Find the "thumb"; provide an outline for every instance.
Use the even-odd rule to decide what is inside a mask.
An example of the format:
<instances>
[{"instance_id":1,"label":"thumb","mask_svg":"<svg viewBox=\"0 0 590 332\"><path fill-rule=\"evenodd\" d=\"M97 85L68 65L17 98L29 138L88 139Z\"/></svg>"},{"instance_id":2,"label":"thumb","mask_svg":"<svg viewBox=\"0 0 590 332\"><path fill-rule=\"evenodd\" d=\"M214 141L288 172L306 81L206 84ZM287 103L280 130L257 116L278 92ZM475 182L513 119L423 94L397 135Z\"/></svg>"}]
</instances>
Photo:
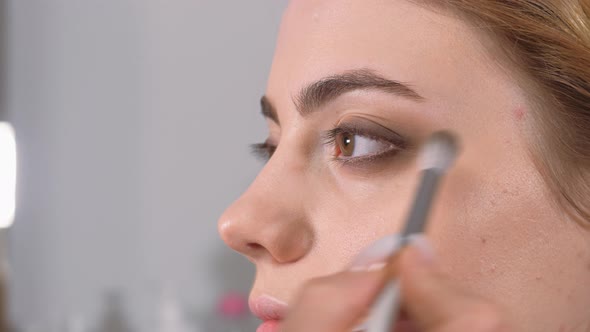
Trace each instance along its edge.
<instances>
[{"instance_id":1,"label":"thumb","mask_svg":"<svg viewBox=\"0 0 590 332\"><path fill-rule=\"evenodd\" d=\"M423 236L413 238L412 243L402 255L399 269L402 295L404 308L414 323L423 331L427 332L434 331L456 330L456 327L466 328L470 331L502 331L501 316L496 307L481 298L469 293L457 285L442 273L431 246Z\"/></svg>"}]
</instances>

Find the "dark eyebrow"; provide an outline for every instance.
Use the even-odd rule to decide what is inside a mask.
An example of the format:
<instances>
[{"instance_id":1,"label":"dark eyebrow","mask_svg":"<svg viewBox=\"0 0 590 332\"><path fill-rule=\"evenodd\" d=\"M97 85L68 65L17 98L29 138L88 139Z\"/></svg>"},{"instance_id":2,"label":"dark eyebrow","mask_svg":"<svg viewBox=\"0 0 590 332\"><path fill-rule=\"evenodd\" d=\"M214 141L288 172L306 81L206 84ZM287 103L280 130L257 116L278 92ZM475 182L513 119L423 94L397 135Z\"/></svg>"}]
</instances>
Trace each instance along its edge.
<instances>
[{"instance_id":1,"label":"dark eyebrow","mask_svg":"<svg viewBox=\"0 0 590 332\"><path fill-rule=\"evenodd\" d=\"M301 115L304 116L316 110L324 104L335 99L343 94L356 90L379 90L417 101L421 101L425 99L415 91L408 85L401 82L387 79L369 69L358 69L327 77L313 83L303 88L299 94L294 100L297 108Z\"/></svg>"},{"instance_id":2,"label":"dark eyebrow","mask_svg":"<svg viewBox=\"0 0 590 332\"><path fill-rule=\"evenodd\" d=\"M357 69L334 75L324 78L309 85L302 89L299 95L293 99L297 109L302 116L312 113L326 103L331 101L348 92L359 90L379 90L419 102L425 99L406 83L388 79L369 69ZM267 118L279 124L278 113L268 98L264 95L261 99L261 113Z\"/></svg>"},{"instance_id":3,"label":"dark eyebrow","mask_svg":"<svg viewBox=\"0 0 590 332\"><path fill-rule=\"evenodd\" d=\"M272 104L268 99L266 96L263 96L260 101L261 107L261 112L263 116L273 121L277 124L279 124L278 114L277 114L276 110Z\"/></svg>"}]
</instances>

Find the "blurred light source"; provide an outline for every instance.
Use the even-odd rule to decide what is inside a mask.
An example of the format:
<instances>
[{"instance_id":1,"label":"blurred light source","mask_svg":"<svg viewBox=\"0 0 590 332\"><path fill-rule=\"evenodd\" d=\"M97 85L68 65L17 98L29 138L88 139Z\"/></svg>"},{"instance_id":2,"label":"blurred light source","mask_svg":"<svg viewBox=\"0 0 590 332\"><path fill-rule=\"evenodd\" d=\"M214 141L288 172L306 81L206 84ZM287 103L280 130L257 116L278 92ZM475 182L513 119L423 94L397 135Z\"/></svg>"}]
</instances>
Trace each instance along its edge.
<instances>
[{"instance_id":1,"label":"blurred light source","mask_svg":"<svg viewBox=\"0 0 590 332\"><path fill-rule=\"evenodd\" d=\"M6 122L0 122L0 229L10 227L14 221L16 194L17 160L15 134L12 125Z\"/></svg>"}]
</instances>

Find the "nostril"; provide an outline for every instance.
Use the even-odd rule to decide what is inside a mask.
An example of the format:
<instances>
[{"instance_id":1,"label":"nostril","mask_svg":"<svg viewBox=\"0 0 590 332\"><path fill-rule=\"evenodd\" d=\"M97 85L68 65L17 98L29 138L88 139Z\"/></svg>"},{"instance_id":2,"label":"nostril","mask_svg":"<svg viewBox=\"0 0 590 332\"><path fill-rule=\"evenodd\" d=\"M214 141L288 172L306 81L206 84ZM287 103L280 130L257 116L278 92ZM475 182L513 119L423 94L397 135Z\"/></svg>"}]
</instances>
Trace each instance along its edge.
<instances>
[{"instance_id":1,"label":"nostril","mask_svg":"<svg viewBox=\"0 0 590 332\"><path fill-rule=\"evenodd\" d=\"M257 251L264 248L263 246L257 243L248 243L247 246L247 248L253 251Z\"/></svg>"}]
</instances>

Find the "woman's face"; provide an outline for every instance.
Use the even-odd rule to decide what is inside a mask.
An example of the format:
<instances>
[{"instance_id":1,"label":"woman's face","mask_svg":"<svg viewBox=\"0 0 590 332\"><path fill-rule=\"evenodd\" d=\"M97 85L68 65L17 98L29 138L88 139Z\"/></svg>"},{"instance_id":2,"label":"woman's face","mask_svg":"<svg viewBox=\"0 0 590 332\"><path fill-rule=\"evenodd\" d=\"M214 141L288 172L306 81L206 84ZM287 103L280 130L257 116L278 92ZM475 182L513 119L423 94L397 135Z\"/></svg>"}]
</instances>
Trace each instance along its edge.
<instances>
[{"instance_id":1,"label":"woman's face","mask_svg":"<svg viewBox=\"0 0 590 332\"><path fill-rule=\"evenodd\" d=\"M457 18L402 0L293 0L284 16L262 107L270 132L265 147L276 150L249 189L221 217L218 228L227 244L249 258L258 268L250 299L272 297L288 303L306 280L346 269L355 256L373 241L401 230L418 180L417 148L430 134L441 129L451 129L461 140L462 152L444 182L432 212L427 233L448 273L466 287L507 307L521 331L568 331L585 323L590 314L590 242L588 234L556 209L529 153L529 137L535 136L531 125L534 115L510 68L495 55L491 41Z\"/></svg>"}]
</instances>

